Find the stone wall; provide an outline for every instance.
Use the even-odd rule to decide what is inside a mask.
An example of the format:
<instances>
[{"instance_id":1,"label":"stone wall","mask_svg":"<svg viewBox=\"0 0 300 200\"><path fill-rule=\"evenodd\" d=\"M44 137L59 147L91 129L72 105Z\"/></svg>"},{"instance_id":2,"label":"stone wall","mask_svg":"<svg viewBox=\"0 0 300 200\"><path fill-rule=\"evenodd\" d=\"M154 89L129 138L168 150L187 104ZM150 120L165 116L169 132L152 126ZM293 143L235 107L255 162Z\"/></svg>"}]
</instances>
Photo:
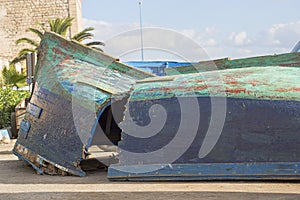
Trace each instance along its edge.
<instances>
[{"instance_id":1,"label":"stone wall","mask_svg":"<svg viewBox=\"0 0 300 200\"><path fill-rule=\"evenodd\" d=\"M76 18L73 22L73 26L71 27L70 34L74 34L81 30L81 0L0 0L0 58L11 60L12 58L16 56L19 50L26 46L20 45L15 45L16 40L22 37L27 37L34 38L34 34L25 32L25 30L30 27L38 28L36 22L45 23L50 19L60 18L70 16Z\"/></svg>"}]
</instances>

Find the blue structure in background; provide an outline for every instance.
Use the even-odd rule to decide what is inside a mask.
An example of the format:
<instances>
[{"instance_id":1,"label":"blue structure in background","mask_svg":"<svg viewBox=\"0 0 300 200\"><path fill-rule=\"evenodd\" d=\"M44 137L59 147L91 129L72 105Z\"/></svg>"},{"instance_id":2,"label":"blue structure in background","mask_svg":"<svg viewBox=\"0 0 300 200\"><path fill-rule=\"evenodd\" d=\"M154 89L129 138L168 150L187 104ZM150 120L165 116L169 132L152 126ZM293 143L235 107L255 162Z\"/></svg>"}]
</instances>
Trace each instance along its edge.
<instances>
[{"instance_id":1,"label":"blue structure in background","mask_svg":"<svg viewBox=\"0 0 300 200\"><path fill-rule=\"evenodd\" d=\"M128 62L124 62L124 64L132 66L151 73L155 74L159 76L165 76L165 68L174 67L191 65L197 63L195 62L185 62L167 61L130 61Z\"/></svg>"},{"instance_id":2,"label":"blue structure in background","mask_svg":"<svg viewBox=\"0 0 300 200\"><path fill-rule=\"evenodd\" d=\"M292 50L291 52L293 53L298 52L300 52L300 41L299 41Z\"/></svg>"}]
</instances>

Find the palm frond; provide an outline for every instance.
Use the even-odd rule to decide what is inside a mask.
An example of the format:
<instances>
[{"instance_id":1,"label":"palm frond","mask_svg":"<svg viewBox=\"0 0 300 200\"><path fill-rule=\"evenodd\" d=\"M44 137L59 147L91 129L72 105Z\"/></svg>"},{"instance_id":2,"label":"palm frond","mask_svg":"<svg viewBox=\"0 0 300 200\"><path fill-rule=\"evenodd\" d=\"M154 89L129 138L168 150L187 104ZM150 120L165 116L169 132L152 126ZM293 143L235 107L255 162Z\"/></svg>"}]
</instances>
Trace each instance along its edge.
<instances>
[{"instance_id":1,"label":"palm frond","mask_svg":"<svg viewBox=\"0 0 300 200\"><path fill-rule=\"evenodd\" d=\"M16 86L18 88L23 85L25 85L26 75L25 77L24 73L18 73L14 65L10 65L9 69L8 67L8 70L6 66L2 71L2 75L4 84L7 86Z\"/></svg>"},{"instance_id":2,"label":"palm frond","mask_svg":"<svg viewBox=\"0 0 300 200\"><path fill-rule=\"evenodd\" d=\"M25 31L27 32L31 32L38 36L41 40L42 39L44 35L42 32L37 29L31 28L29 28Z\"/></svg>"},{"instance_id":3,"label":"palm frond","mask_svg":"<svg viewBox=\"0 0 300 200\"><path fill-rule=\"evenodd\" d=\"M102 42L98 41L94 41L92 42L91 42L84 44L91 47L94 46L104 46L106 45Z\"/></svg>"},{"instance_id":4,"label":"palm frond","mask_svg":"<svg viewBox=\"0 0 300 200\"><path fill-rule=\"evenodd\" d=\"M101 48L97 47L92 47L93 49L103 52L103 50Z\"/></svg>"},{"instance_id":5,"label":"palm frond","mask_svg":"<svg viewBox=\"0 0 300 200\"><path fill-rule=\"evenodd\" d=\"M20 50L18 54L18 56L27 55L29 53L37 52L36 51L36 49L31 49L25 48L21 50Z\"/></svg>"},{"instance_id":6,"label":"palm frond","mask_svg":"<svg viewBox=\"0 0 300 200\"><path fill-rule=\"evenodd\" d=\"M54 27L52 28L54 28L54 32L59 33L57 34L61 34L59 31L59 27L61 23L61 20L63 19L57 18L54 23Z\"/></svg>"},{"instance_id":7,"label":"palm frond","mask_svg":"<svg viewBox=\"0 0 300 200\"><path fill-rule=\"evenodd\" d=\"M3 78L4 83L5 85L5 79L7 76L8 71L7 73L8 70L6 66L4 66L4 68L2 70L1 74Z\"/></svg>"},{"instance_id":8,"label":"palm frond","mask_svg":"<svg viewBox=\"0 0 300 200\"><path fill-rule=\"evenodd\" d=\"M57 33L58 33L58 27L57 29L60 20L58 17L57 19L53 19L48 21L48 22L50 26L50 31Z\"/></svg>"},{"instance_id":9,"label":"palm frond","mask_svg":"<svg viewBox=\"0 0 300 200\"><path fill-rule=\"evenodd\" d=\"M25 48L23 49L18 52L18 56L13 59L13 60L8 63L11 65L13 65L20 62L24 60L26 60L27 55L28 53L32 53L37 51L37 48L33 49Z\"/></svg>"},{"instance_id":10,"label":"palm frond","mask_svg":"<svg viewBox=\"0 0 300 200\"><path fill-rule=\"evenodd\" d=\"M82 42L83 40L90 39L95 35L89 32L94 30L94 28L93 27L89 27L87 28L86 28L73 36L72 39L78 41L78 42Z\"/></svg>"},{"instance_id":11,"label":"palm frond","mask_svg":"<svg viewBox=\"0 0 300 200\"><path fill-rule=\"evenodd\" d=\"M54 26L55 20L48 20L48 23L50 27L50 30L54 32Z\"/></svg>"},{"instance_id":12,"label":"palm frond","mask_svg":"<svg viewBox=\"0 0 300 200\"><path fill-rule=\"evenodd\" d=\"M81 42L87 39L91 39L94 35L91 33L80 33L80 36L79 34L74 36L73 38L72 36L72 39L77 41L80 42Z\"/></svg>"},{"instance_id":13,"label":"palm frond","mask_svg":"<svg viewBox=\"0 0 300 200\"><path fill-rule=\"evenodd\" d=\"M36 47L40 46L38 45L40 44L32 39L28 38L21 38L17 40L16 43L17 44L25 43L35 46Z\"/></svg>"},{"instance_id":14,"label":"palm frond","mask_svg":"<svg viewBox=\"0 0 300 200\"><path fill-rule=\"evenodd\" d=\"M72 25L74 18L70 17L66 17L64 18L59 18L48 20L48 23L50 27L50 31L54 32L64 37L65 37L69 29ZM40 43L32 39L24 37L24 38L17 39L16 44L26 43L31 45L35 48L27 48L23 49L19 52L17 57L13 59L10 63L13 64L17 63L26 59L28 53L34 52L38 51L39 44ZM72 37L72 40L77 40L75 41L81 42L88 39L92 39L94 36L94 34L90 32L94 30L94 28L92 27L88 27L76 34ZM38 29L33 28L29 28L25 31L30 32L31 32L38 36L41 40L42 39L46 30L45 25L37 22L37 24L41 27ZM94 41L84 44L100 51L104 51L100 48L96 46L104 46L106 45L102 42L98 41Z\"/></svg>"},{"instance_id":15,"label":"palm frond","mask_svg":"<svg viewBox=\"0 0 300 200\"><path fill-rule=\"evenodd\" d=\"M73 22L74 18L68 17L64 18L58 18L53 20L49 20L50 30L54 32L63 36L66 36L66 34L68 30L72 25L72 20Z\"/></svg>"},{"instance_id":16,"label":"palm frond","mask_svg":"<svg viewBox=\"0 0 300 200\"><path fill-rule=\"evenodd\" d=\"M68 18L63 19L61 23L60 29L61 35L62 33L65 37L66 35L66 34L69 29L72 25L72 23L74 19L75 18L66 17Z\"/></svg>"},{"instance_id":17,"label":"palm frond","mask_svg":"<svg viewBox=\"0 0 300 200\"><path fill-rule=\"evenodd\" d=\"M10 63L10 65L18 63L24 60L26 60L26 56L27 58L26 54L23 54L23 55L15 57L12 61L10 61L9 65Z\"/></svg>"}]
</instances>

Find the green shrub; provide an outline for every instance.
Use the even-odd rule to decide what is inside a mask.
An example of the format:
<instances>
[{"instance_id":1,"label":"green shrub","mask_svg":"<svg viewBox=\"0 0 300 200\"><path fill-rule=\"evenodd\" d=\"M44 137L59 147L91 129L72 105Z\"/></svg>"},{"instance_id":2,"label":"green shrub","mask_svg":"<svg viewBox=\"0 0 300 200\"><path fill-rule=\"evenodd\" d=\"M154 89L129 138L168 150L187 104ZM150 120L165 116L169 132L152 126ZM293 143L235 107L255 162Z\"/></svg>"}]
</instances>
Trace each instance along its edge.
<instances>
[{"instance_id":1,"label":"green shrub","mask_svg":"<svg viewBox=\"0 0 300 200\"><path fill-rule=\"evenodd\" d=\"M9 127L10 125L10 117L12 112L14 112L14 109L17 104L21 102L22 99L30 96L30 95L29 91L19 90L13 90L9 88L4 89L0 88L0 129L5 127Z\"/></svg>"}]
</instances>

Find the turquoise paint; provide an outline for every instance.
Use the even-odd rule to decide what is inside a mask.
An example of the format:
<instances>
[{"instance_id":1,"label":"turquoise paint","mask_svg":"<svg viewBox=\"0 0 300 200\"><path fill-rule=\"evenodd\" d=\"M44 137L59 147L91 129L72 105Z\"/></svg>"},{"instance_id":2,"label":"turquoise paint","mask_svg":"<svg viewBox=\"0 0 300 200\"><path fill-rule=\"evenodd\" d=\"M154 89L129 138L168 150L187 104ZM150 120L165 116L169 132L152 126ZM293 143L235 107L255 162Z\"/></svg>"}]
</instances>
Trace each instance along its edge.
<instances>
[{"instance_id":1,"label":"turquoise paint","mask_svg":"<svg viewBox=\"0 0 300 200\"><path fill-rule=\"evenodd\" d=\"M170 81L160 81L157 77L155 82L151 82L139 83L135 84L132 93L131 91L130 101L137 101L151 99L155 99L175 97L189 97L212 96L223 96L237 98L260 99L285 100L293 100L300 101L300 68L288 67L279 67L274 66L270 67L255 67L239 69L224 70L208 72L204 72L195 74L186 74L173 76L174 80Z\"/></svg>"}]
</instances>

